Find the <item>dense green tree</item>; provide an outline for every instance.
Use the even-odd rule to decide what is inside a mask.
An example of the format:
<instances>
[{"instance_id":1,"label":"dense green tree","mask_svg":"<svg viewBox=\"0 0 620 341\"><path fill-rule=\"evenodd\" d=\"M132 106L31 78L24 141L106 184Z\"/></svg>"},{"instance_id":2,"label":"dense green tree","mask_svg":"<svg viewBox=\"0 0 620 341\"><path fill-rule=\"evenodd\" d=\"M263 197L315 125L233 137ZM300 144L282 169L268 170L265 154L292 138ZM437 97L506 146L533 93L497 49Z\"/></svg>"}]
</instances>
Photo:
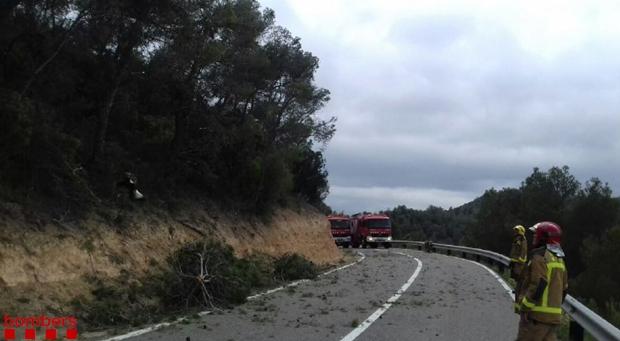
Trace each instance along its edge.
<instances>
[{"instance_id":1,"label":"dense green tree","mask_svg":"<svg viewBox=\"0 0 620 341\"><path fill-rule=\"evenodd\" d=\"M325 169L325 161L322 152L313 150L311 145L307 145L302 148L300 153L297 154L298 160L294 166L293 171L295 191L310 203L317 204L324 200L328 192L327 173Z\"/></svg>"},{"instance_id":2,"label":"dense green tree","mask_svg":"<svg viewBox=\"0 0 620 341\"><path fill-rule=\"evenodd\" d=\"M318 59L302 48L300 40L285 29L274 24L274 13L253 0L142 0L138 1L62 0L58 1L10 1L0 6L0 61L0 124L8 129L0 138L0 186L2 194L13 200L44 199L63 210L112 201L119 175L128 170L135 172L145 192L165 200L183 193L209 196L229 205L250 211L265 210L286 198L300 196L318 204L328 190L322 154L310 148L311 142L325 143L334 135L334 119L320 120L317 113L329 99L329 92L314 85L314 75L318 67Z\"/></svg>"},{"instance_id":3,"label":"dense green tree","mask_svg":"<svg viewBox=\"0 0 620 341\"><path fill-rule=\"evenodd\" d=\"M499 191L493 189L487 190L481 198L480 208L475 216L475 220L467 228L465 240L468 245L505 253L510 246L512 233L512 227L522 223L519 217L522 197L522 193L519 189L505 188Z\"/></svg>"},{"instance_id":4,"label":"dense green tree","mask_svg":"<svg viewBox=\"0 0 620 341\"><path fill-rule=\"evenodd\" d=\"M620 213L620 206L617 200L612 197L612 192L608 185L603 183L597 178L592 178L590 181L586 182L585 187L580 189L568 208L564 220L564 247L569 255L568 264L573 272L577 274L583 271L586 267L581 252L582 246L584 241L590 238L600 238L605 235L607 231L617 224Z\"/></svg>"},{"instance_id":5,"label":"dense green tree","mask_svg":"<svg viewBox=\"0 0 620 341\"><path fill-rule=\"evenodd\" d=\"M477 200L457 208L444 209L436 206L430 206L424 210L419 210L408 208L402 205L388 211L384 212L389 215L392 221L394 238L398 239L421 240L431 240L435 242L454 244L461 244L465 227L469 225L473 217L473 213L478 210L478 202Z\"/></svg>"},{"instance_id":6,"label":"dense green tree","mask_svg":"<svg viewBox=\"0 0 620 341\"><path fill-rule=\"evenodd\" d=\"M613 311L614 305L620 302L620 273L617 269L617 266L620 262L620 227L615 227L596 237L592 236L585 240L583 244L583 262L585 266L583 272L579 274L576 280L576 289L574 290L578 296L590 298L594 300L596 305L606 317Z\"/></svg>"},{"instance_id":7,"label":"dense green tree","mask_svg":"<svg viewBox=\"0 0 620 341\"><path fill-rule=\"evenodd\" d=\"M521 223L531 225L537 222L546 220L556 222L561 224L563 221L563 210L568 202L575 196L580 187L579 183L569 172L569 167L565 166L561 168L553 167L547 172L541 172L538 168L534 168L533 173L525 179L520 188L522 193L521 200L521 212L519 216L522 220Z\"/></svg>"}]
</instances>

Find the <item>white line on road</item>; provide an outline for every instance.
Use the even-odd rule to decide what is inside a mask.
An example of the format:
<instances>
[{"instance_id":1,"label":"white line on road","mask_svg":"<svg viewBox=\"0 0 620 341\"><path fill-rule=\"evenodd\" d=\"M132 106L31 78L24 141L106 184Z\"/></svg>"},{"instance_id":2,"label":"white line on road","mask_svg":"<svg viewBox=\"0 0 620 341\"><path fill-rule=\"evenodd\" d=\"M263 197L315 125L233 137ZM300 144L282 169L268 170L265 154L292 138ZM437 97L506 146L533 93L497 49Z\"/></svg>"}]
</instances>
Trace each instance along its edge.
<instances>
[{"instance_id":1,"label":"white line on road","mask_svg":"<svg viewBox=\"0 0 620 341\"><path fill-rule=\"evenodd\" d=\"M166 327L185 321L188 317L183 317L174 321L161 323L145 328L137 330L121 335L99 341L118 341L141 335ZM252 300L262 296L276 292L288 287L293 287L298 285L301 283L309 281L308 279L302 279L283 286L268 290L264 292L247 297L247 300ZM323 276L345 269L362 261L367 257L362 253L358 251L359 258L354 262L348 264L335 269L333 269L319 275L319 276ZM197 314L203 316L211 313L211 311L204 311Z\"/></svg>"},{"instance_id":2,"label":"white line on road","mask_svg":"<svg viewBox=\"0 0 620 341\"><path fill-rule=\"evenodd\" d=\"M419 274L422 268L422 263L419 259L407 254L396 252L395 253L409 257L414 259L418 264L415 271L412 275L403 286L378 309L356 328L340 340L343 341L353 341L367 329L373 323L384 313L391 307L393 303L397 301L402 295L411 285L415 280Z\"/></svg>"},{"instance_id":3,"label":"white line on road","mask_svg":"<svg viewBox=\"0 0 620 341\"><path fill-rule=\"evenodd\" d=\"M496 278L506 291L508 295L512 298L513 302L515 300L515 296L513 292L513 290L504 280L491 269L486 266L485 265L471 260L467 260L467 261L475 264L487 270L492 276Z\"/></svg>"},{"instance_id":4,"label":"white line on road","mask_svg":"<svg viewBox=\"0 0 620 341\"><path fill-rule=\"evenodd\" d=\"M247 300L253 300L257 298L277 292L284 289L285 288L290 287L294 287L304 282L308 282L310 280L306 279L301 279L303 280L298 280L290 283L284 286L277 287L273 289L247 297Z\"/></svg>"},{"instance_id":5,"label":"white line on road","mask_svg":"<svg viewBox=\"0 0 620 341\"><path fill-rule=\"evenodd\" d=\"M247 297L248 300L252 300L262 296L268 295L284 289L288 287L294 287L304 282L308 282L308 279L304 279L295 281L286 285L282 286L260 293ZM354 262L353 262L343 266L328 271L318 275L321 277L333 273L333 272L342 270L358 263L364 260L366 256L362 253L358 251L358 255L361 257Z\"/></svg>"},{"instance_id":6,"label":"white line on road","mask_svg":"<svg viewBox=\"0 0 620 341\"><path fill-rule=\"evenodd\" d=\"M330 270L324 273L319 275L320 276L324 276L330 274L334 272L339 271L354 265L362 261L366 258L365 254L362 253L358 251L359 252L357 252L360 257L359 259L354 262L351 263L340 267L335 269Z\"/></svg>"},{"instance_id":7,"label":"white line on road","mask_svg":"<svg viewBox=\"0 0 620 341\"><path fill-rule=\"evenodd\" d=\"M187 317L183 317L171 322L166 322L158 324L142 329L134 331L128 333L103 340L101 341L118 341L127 339L133 337L139 336L153 331L159 329L173 325L187 320ZM204 311L197 314L203 316L211 313L211 311Z\"/></svg>"}]
</instances>

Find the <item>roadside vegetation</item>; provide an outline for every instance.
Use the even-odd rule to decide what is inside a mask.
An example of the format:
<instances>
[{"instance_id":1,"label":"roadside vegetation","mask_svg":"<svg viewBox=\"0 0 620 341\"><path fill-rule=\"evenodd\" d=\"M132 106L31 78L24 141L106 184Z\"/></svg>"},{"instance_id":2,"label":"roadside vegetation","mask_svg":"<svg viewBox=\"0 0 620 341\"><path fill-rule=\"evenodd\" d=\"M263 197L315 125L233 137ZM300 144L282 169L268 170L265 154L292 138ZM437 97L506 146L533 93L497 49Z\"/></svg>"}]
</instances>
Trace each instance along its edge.
<instances>
[{"instance_id":1,"label":"roadside vegetation","mask_svg":"<svg viewBox=\"0 0 620 341\"><path fill-rule=\"evenodd\" d=\"M0 91L0 200L18 203L35 211L50 212L53 220L82 215L99 205L118 206L122 191L117 185L125 172L133 173L148 204L171 208L180 199L212 199L225 208L252 213L267 214L276 206L300 199L321 208L328 189L323 154L318 147L330 140L335 130L335 118L320 119L317 113L329 99L329 91L314 85L314 76L319 64L318 59L302 48L300 39L274 23L276 14L253 0L200 0L122 1L92 0L32 1L10 0L0 5Z\"/></svg>"},{"instance_id":2,"label":"roadside vegetation","mask_svg":"<svg viewBox=\"0 0 620 341\"><path fill-rule=\"evenodd\" d=\"M302 207L307 203L324 210L328 186L322 148L335 134L335 118L317 115L329 99L329 90L318 87L313 79L320 63L317 57L302 48L301 40L283 27L276 25L274 12L253 0L165 0L151 1L85 0L38 1L8 0L0 4L0 214L27 221L24 226L56 225L70 233L91 233L83 222L102 220L121 234L130 227L126 217L136 210L146 217L173 214L189 207L212 209L242 219L260 217L266 222L277 207ZM223 308L243 302L252 292L294 279L316 277L316 265L295 254L276 259L260 255L237 259L229 247L206 241L189 245L173 253L164 266L153 261L151 273L142 279L124 269L116 279L93 276L84 279L95 289L71 301L79 319L88 329L143 324L190 311ZM146 200L131 202L126 181L134 181ZM80 248L94 254L95 246L89 239ZM126 262L121 255L107 255L116 265ZM184 226L204 235L204 231L186 222Z\"/></svg>"},{"instance_id":3,"label":"roadside vegetation","mask_svg":"<svg viewBox=\"0 0 620 341\"><path fill-rule=\"evenodd\" d=\"M474 221L474 215L479 208L480 199L477 199L471 202L455 208L444 209L436 206L430 206L426 209L422 210L408 208L403 205L395 207L394 209L382 212L390 216L393 227L393 239L420 240L418 241L431 240L435 242L451 244L459 244L463 238L466 226L470 224Z\"/></svg>"},{"instance_id":4,"label":"roadside vegetation","mask_svg":"<svg viewBox=\"0 0 620 341\"><path fill-rule=\"evenodd\" d=\"M285 281L289 280L308 279L312 279L316 278L318 274L317 267L311 262L306 259L302 256L297 254L285 254L277 259L274 263L274 274L275 278Z\"/></svg>"},{"instance_id":5,"label":"roadside vegetation","mask_svg":"<svg viewBox=\"0 0 620 341\"><path fill-rule=\"evenodd\" d=\"M315 278L318 272L317 266L300 255L290 254L275 258L264 255L255 255L244 258L237 258L230 247L214 241L201 241L182 248L169 257L166 265L159 268L154 268L152 274L140 279L131 279L127 273L111 282L93 278L87 279L95 285L90 297L77 297L72 303L80 321L90 330L114 327L135 326L188 315L206 310L226 309L245 302L252 293L282 284L292 280Z\"/></svg>"}]
</instances>

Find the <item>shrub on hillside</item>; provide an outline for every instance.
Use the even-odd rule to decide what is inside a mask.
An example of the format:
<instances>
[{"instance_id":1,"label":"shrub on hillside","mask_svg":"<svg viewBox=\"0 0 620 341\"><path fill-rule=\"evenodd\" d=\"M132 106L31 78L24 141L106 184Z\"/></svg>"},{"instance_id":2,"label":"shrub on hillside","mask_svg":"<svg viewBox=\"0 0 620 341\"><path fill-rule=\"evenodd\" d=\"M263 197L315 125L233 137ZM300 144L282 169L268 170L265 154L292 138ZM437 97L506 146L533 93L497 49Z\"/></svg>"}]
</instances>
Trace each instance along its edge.
<instances>
[{"instance_id":1,"label":"shrub on hillside","mask_svg":"<svg viewBox=\"0 0 620 341\"><path fill-rule=\"evenodd\" d=\"M318 270L316 265L299 254L286 254L275 260L274 268L274 276L276 279L285 281L303 279L312 279L316 278L318 274Z\"/></svg>"},{"instance_id":2,"label":"shrub on hillside","mask_svg":"<svg viewBox=\"0 0 620 341\"><path fill-rule=\"evenodd\" d=\"M243 272L245 278L251 283L253 288L262 288L272 286L275 284L275 280L273 276L274 270L274 258L267 255L261 254L257 254L239 260L238 268Z\"/></svg>"},{"instance_id":3,"label":"shrub on hillside","mask_svg":"<svg viewBox=\"0 0 620 341\"><path fill-rule=\"evenodd\" d=\"M177 251L168 258L170 269L162 274L161 289L162 302L165 306L172 307L184 306L189 307L212 307L218 305L226 305L232 303L243 303L249 294L253 284L243 268L248 266L236 258L231 247L214 242L198 242L189 245Z\"/></svg>"},{"instance_id":4,"label":"shrub on hillside","mask_svg":"<svg viewBox=\"0 0 620 341\"><path fill-rule=\"evenodd\" d=\"M229 306L243 303L253 290L275 285L279 281L297 280L303 278L315 278L317 274L317 266L298 254L288 254L276 259L266 255L255 255L241 259L236 258L231 247L214 241L199 241L184 247L173 253L168 259L168 267L164 271L154 265L153 272L139 281L130 280L127 272L115 281L104 282L97 278L91 279L95 289L91 290L92 298L79 297L72 302L79 319L90 329L112 326L135 325L154 322L170 314L185 314L198 309Z\"/></svg>"},{"instance_id":5,"label":"shrub on hillside","mask_svg":"<svg viewBox=\"0 0 620 341\"><path fill-rule=\"evenodd\" d=\"M97 278L92 279L95 288L91 291L92 298L88 299L82 296L73 299L71 303L76 311L76 316L81 323L85 325L87 329L95 329L104 328L110 326L118 326L129 325L136 326L156 321L164 312L159 306L148 285L142 285L138 282L134 281L128 284L126 280L121 280L117 283L112 282L106 283Z\"/></svg>"}]
</instances>

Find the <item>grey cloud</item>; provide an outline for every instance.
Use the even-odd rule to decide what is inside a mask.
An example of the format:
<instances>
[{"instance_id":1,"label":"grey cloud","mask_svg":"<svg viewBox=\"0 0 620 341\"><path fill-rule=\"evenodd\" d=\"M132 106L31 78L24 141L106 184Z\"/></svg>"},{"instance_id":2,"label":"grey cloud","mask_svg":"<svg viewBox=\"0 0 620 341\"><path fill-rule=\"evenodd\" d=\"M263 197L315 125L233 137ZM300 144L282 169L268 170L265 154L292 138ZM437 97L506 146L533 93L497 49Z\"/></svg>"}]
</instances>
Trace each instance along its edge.
<instances>
[{"instance_id":1,"label":"grey cloud","mask_svg":"<svg viewBox=\"0 0 620 341\"><path fill-rule=\"evenodd\" d=\"M278 17L286 16L283 23L301 38L305 47L322 59L316 82L332 91L332 100L324 112L338 116L338 132L325 151L330 183L335 190L327 201L336 208L351 206L353 202L379 209L410 196L426 195L438 204L452 202L441 198L477 196L489 187L518 186L534 167L546 168L567 164L582 183L593 175L609 182L617 196L620 191L620 133L620 47L602 39L592 37L550 57L525 48L515 35L499 23L467 13L444 15L411 17L394 24L386 42L398 52L369 45L362 48L352 48L334 38L326 39L304 29L291 14L276 9ZM372 197L372 193L380 193L387 200ZM411 204L423 205L424 200L411 200Z\"/></svg>"},{"instance_id":2,"label":"grey cloud","mask_svg":"<svg viewBox=\"0 0 620 341\"><path fill-rule=\"evenodd\" d=\"M403 19L396 23L391 29L391 36L395 40L405 45L413 44L422 46L433 49L442 49L460 41L463 38L475 30L475 24L473 19L465 16L447 15L428 15L417 17L413 20L409 19Z\"/></svg>"},{"instance_id":3,"label":"grey cloud","mask_svg":"<svg viewBox=\"0 0 620 341\"><path fill-rule=\"evenodd\" d=\"M377 211L383 209L390 209L398 205L405 205L409 207L421 207L425 208L431 205L441 204L445 207L455 207L469 201L473 193L422 188L404 187L395 187L390 188L382 187L347 187L335 186L332 190L332 194L328 202L332 205L346 212L351 213L363 211Z\"/></svg>"}]
</instances>

